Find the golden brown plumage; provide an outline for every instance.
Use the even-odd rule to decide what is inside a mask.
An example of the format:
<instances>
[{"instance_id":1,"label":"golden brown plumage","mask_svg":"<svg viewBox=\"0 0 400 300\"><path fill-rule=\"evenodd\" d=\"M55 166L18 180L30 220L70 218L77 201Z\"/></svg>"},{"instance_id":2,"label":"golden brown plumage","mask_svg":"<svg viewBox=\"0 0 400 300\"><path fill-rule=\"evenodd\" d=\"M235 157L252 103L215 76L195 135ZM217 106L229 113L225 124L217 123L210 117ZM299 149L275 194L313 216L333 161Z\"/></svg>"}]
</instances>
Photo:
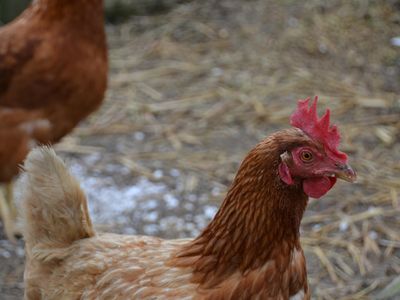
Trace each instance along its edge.
<instances>
[{"instance_id":1,"label":"golden brown plumage","mask_svg":"<svg viewBox=\"0 0 400 300\"><path fill-rule=\"evenodd\" d=\"M103 99L107 80L107 57L103 18L103 7L102 0L36 0L16 20L0 29L0 183L10 183L18 172L18 165L22 163L29 150L36 144L44 144L55 143L68 133L84 118L98 107ZM11 238L13 228L12 220L5 223L7 235ZM5 210L12 209L12 200L7 196L7 204L3 199L2 204L8 206ZM9 214L0 209L3 219L10 219ZM2 196L0 190L0 201Z\"/></svg>"},{"instance_id":2,"label":"golden brown plumage","mask_svg":"<svg viewBox=\"0 0 400 300\"><path fill-rule=\"evenodd\" d=\"M25 299L245 299L303 300L310 299L304 255L299 240L299 229L302 216L309 199L303 188L310 179L316 187L311 193L332 187L334 183L332 175L352 182L356 175L344 162L333 161L320 141L314 139L300 129L292 128L272 134L253 149L243 161L220 209L206 229L196 239L164 240L156 237L97 234L93 230L88 213L86 199L78 184L52 149L45 148L32 150L25 163L25 189L23 197L24 217L24 235L26 240ZM302 168L295 156L299 149L315 155L314 162L302 154L306 164ZM287 165L286 174L280 171L283 164ZM315 164L319 168L310 169L310 163ZM289 177L293 180L290 184L285 182Z\"/></svg>"}]
</instances>

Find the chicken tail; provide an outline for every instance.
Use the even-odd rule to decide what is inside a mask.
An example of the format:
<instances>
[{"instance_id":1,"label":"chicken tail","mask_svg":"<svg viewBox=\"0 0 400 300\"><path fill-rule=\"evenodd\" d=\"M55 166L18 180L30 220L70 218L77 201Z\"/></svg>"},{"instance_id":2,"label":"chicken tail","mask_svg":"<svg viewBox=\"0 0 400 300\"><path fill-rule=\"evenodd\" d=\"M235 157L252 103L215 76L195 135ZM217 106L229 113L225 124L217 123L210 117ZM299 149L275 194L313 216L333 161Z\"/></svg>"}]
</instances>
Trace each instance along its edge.
<instances>
[{"instance_id":1,"label":"chicken tail","mask_svg":"<svg viewBox=\"0 0 400 300\"><path fill-rule=\"evenodd\" d=\"M56 254L65 253L69 251L57 251L57 248L61 250L71 245L74 241L94 236L95 233L89 216L86 197L78 182L70 173L63 162L50 147L40 147L31 151L26 160L24 165L25 173L23 180L23 191L21 204L23 213L22 218L22 227L23 233L26 243L26 248L31 257L44 261L63 258Z\"/></svg>"}]
</instances>

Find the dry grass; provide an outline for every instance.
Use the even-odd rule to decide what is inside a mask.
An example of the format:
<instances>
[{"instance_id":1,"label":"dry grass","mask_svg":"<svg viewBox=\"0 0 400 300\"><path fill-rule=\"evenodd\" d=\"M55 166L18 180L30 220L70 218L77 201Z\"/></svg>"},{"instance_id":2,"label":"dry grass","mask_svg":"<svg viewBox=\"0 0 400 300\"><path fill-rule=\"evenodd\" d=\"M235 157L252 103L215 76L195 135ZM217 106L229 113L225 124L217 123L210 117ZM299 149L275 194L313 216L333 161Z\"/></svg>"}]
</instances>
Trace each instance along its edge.
<instances>
[{"instance_id":1,"label":"dry grass","mask_svg":"<svg viewBox=\"0 0 400 300\"><path fill-rule=\"evenodd\" d=\"M400 49L391 45L390 40L400 29L400 10L394 1L308 1L304 3L295 1L239 0L219 1L193 1L161 16L138 17L121 25L108 27L111 69L107 100L101 109L59 145L58 149L77 155L101 151L108 158L122 163L131 169L133 176L141 174L155 181L154 170L176 168L183 173L185 190L208 195L212 202L219 203L245 153L259 140L274 130L288 126L288 119L297 99L316 94L320 96L321 107L329 106L343 133L343 149L350 154L350 160L360 176L357 185L341 183L323 199L311 202L302 223L302 241L307 257L311 288L315 299L372 299L400 273L400 140L399 58ZM220 195L211 195L210 186L220 186ZM163 180L171 184L175 179L166 175ZM144 134L144 140L133 138Z\"/></svg>"}]
</instances>

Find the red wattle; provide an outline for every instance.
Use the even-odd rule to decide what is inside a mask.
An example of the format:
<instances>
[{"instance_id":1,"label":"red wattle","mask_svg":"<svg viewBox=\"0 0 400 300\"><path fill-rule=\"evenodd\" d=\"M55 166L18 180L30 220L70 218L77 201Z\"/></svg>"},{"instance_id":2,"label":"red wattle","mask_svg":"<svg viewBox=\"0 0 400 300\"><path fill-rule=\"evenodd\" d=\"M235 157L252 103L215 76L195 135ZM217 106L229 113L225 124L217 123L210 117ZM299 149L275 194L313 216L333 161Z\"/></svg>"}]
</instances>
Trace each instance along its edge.
<instances>
[{"instance_id":1,"label":"red wattle","mask_svg":"<svg viewBox=\"0 0 400 300\"><path fill-rule=\"evenodd\" d=\"M326 176L322 177L310 178L303 180L303 191L310 197L315 198L319 198L326 194L334 185L336 182L336 177L331 177Z\"/></svg>"}]
</instances>

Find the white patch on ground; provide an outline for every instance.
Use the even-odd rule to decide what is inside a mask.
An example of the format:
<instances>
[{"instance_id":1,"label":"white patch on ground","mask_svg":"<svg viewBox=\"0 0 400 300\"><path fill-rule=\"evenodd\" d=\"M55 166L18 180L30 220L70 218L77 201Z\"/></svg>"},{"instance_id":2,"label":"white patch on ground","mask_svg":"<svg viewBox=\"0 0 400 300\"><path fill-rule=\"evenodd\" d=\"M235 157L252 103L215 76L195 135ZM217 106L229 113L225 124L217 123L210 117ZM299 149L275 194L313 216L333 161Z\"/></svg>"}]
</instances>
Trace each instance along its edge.
<instances>
[{"instance_id":1,"label":"white patch on ground","mask_svg":"<svg viewBox=\"0 0 400 300\"><path fill-rule=\"evenodd\" d=\"M379 236L377 232L372 230L372 231L369 232L369 237L373 240L377 240L377 239Z\"/></svg>"},{"instance_id":2,"label":"white patch on ground","mask_svg":"<svg viewBox=\"0 0 400 300\"><path fill-rule=\"evenodd\" d=\"M154 177L160 178L160 182L153 182L144 177L135 178L125 166L117 164L102 165L102 169L96 168L102 158L102 154L94 154L76 158L68 159L67 164L72 173L79 181L88 198L89 211L95 225L102 231L116 231L126 234L142 234L172 237L178 237L196 236L209 222L214 217L218 207L208 204L209 199L208 195L187 194L178 198L167 184L162 183L163 170L157 170L153 173ZM178 187L184 176L177 168L165 171L176 179ZM128 186L122 186L116 182L122 178L132 178L132 184ZM214 188L214 194L220 193L220 189ZM108 175L104 174L103 170L105 170Z\"/></svg>"},{"instance_id":3,"label":"white patch on ground","mask_svg":"<svg viewBox=\"0 0 400 300\"><path fill-rule=\"evenodd\" d=\"M170 171L170 175L174 177L179 177L181 175L179 170L175 169L171 169Z\"/></svg>"},{"instance_id":4,"label":"white patch on ground","mask_svg":"<svg viewBox=\"0 0 400 300\"><path fill-rule=\"evenodd\" d=\"M315 231L319 231L321 228L322 227L321 224L315 224L312 226L312 230Z\"/></svg>"},{"instance_id":5,"label":"white patch on ground","mask_svg":"<svg viewBox=\"0 0 400 300\"><path fill-rule=\"evenodd\" d=\"M5 258L9 258L13 256L13 255L17 255L19 257L24 257L25 254L24 249L20 244L17 245L7 240L0 240L0 257Z\"/></svg>"},{"instance_id":6,"label":"white patch on ground","mask_svg":"<svg viewBox=\"0 0 400 300\"><path fill-rule=\"evenodd\" d=\"M167 187L161 183L154 183L141 176L134 186L122 187L118 186L112 177L102 177L91 174L87 174L85 168L79 164L73 163L70 167L72 174L76 176L80 183L82 188L88 196L90 213L95 223L103 224L123 224L127 222L123 216L126 212L135 210L137 208L147 213L151 210L157 208L158 204L156 200L152 199L148 199L149 197L167 193ZM108 171L117 171L118 166L112 165L106 167Z\"/></svg>"},{"instance_id":7,"label":"white patch on ground","mask_svg":"<svg viewBox=\"0 0 400 300\"><path fill-rule=\"evenodd\" d=\"M215 215L218 209L214 206L213 206L208 205L204 207L204 212L205 216L209 219L212 219Z\"/></svg>"},{"instance_id":8,"label":"white patch on ground","mask_svg":"<svg viewBox=\"0 0 400 300\"><path fill-rule=\"evenodd\" d=\"M133 135L134 139L137 141L143 141L145 138L145 134L142 132L135 132Z\"/></svg>"},{"instance_id":9,"label":"white patch on ground","mask_svg":"<svg viewBox=\"0 0 400 300\"><path fill-rule=\"evenodd\" d=\"M165 196L163 197L167 207L170 208L176 208L179 204L179 200L177 198L170 194L165 194L167 195L163 195Z\"/></svg>"},{"instance_id":10,"label":"white patch on ground","mask_svg":"<svg viewBox=\"0 0 400 300\"><path fill-rule=\"evenodd\" d=\"M391 39L391 44L394 46L400 47L400 37L395 37Z\"/></svg>"},{"instance_id":11,"label":"white patch on ground","mask_svg":"<svg viewBox=\"0 0 400 300\"><path fill-rule=\"evenodd\" d=\"M339 228L341 232L343 232L347 230L349 226L349 221L348 219L344 219L340 221Z\"/></svg>"},{"instance_id":12,"label":"white patch on ground","mask_svg":"<svg viewBox=\"0 0 400 300\"><path fill-rule=\"evenodd\" d=\"M155 170L153 173L154 178L159 179L161 179L163 176L163 171L161 170Z\"/></svg>"}]
</instances>

